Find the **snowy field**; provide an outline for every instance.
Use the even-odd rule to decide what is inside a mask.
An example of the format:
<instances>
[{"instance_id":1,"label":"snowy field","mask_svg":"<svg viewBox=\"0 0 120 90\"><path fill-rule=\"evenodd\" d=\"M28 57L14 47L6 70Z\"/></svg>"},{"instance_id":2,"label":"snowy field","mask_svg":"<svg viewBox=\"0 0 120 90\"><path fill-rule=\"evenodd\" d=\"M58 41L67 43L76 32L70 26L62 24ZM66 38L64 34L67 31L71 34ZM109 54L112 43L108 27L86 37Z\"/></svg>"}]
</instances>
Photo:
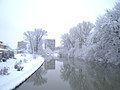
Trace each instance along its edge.
<instances>
[{"instance_id":1,"label":"snowy field","mask_svg":"<svg viewBox=\"0 0 120 90\"><path fill-rule=\"evenodd\" d=\"M44 61L44 59L42 57L38 56L36 57L38 58L33 58L33 56L29 54L23 55L18 54L16 55L15 56L16 59L8 59L7 62L0 62L0 69L5 68L3 67L8 67L8 75L0 75L0 90L8 90L13 89L27 78L41 66ZM21 71L17 71L14 67L16 63L20 62L21 60L21 64L19 64L23 67L24 67Z\"/></svg>"}]
</instances>

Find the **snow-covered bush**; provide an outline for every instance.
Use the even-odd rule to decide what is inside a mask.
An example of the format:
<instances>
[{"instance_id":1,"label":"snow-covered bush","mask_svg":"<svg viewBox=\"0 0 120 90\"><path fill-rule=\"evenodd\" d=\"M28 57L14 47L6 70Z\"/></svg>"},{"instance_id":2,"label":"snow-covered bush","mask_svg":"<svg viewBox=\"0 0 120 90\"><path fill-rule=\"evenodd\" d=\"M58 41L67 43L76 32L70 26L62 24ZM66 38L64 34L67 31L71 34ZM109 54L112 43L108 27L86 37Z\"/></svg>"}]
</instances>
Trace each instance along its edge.
<instances>
[{"instance_id":1,"label":"snow-covered bush","mask_svg":"<svg viewBox=\"0 0 120 90\"><path fill-rule=\"evenodd\" d=\"M15 64L14 68L18 70L16 71L21 71L24 67L17 64Z\"/></svg>"},{"instance_id":2,"label":"snow-covered bush","mask_svg":"<svg viewBox=\"0 0 120 90\"><path fill-rule=\"evenodd\" d=\"M17 71L21 71L24 67L21 65L22 63L21 59L20 62L16 63L14 66L15 69L17 69Z\"/></svg>"},{"instance_id":3,"label":"snow-covered bush","mask_svg":"<svg viewBox=\"0 0 120 90\"><path fill-rule=\"evenodd\" d=\"M24 59L23 62L26 63L29 61L26 59Z\"/></svg>"},{"instance_id":4,"label":"snow-covered bush","mask_svg":"<svg viewBox=\"0 0 120 90\"><path fill-rule=\"evenodd\" d=\"M21 71L24 67L22 66L18 66L17 71Z\"/></svg>"},{"instance_id":5,"label":"snow-covered bush","mask_svg":"<svg viewBox=\"0 0 120 90\"><path fill-rule=\"evenodd\" d=\"M7 58L2 58L2 61L5 62L7 61Z\"/></svg>"},{"instance_id":6,"label":"snow-covered bush","mask_svg":"<svg viewBox=\"0 0 120 90\"><path fill-rule=\"evenodd\" d=\"M0 75L9 75L8 71L9 69L9 67L5 67L1 69L0 70Z\"/></svg>"}]
</instances>

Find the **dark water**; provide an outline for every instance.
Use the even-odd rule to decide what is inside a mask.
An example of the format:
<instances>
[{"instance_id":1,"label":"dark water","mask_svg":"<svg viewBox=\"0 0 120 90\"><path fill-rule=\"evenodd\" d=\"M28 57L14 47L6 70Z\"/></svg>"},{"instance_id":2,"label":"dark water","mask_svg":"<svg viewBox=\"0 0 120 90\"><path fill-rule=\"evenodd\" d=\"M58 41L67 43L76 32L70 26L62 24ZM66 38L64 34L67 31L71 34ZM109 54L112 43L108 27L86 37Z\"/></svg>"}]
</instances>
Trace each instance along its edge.
<instances>
[{"instance_id":1,"label":"dark water","mask_svg":"<svg viewBox=\"0 0 120 90\"><path fill-rule=\"evenodd\" d=\"M44 65L40 68L26 81L19 87L18 86L17 90L120 90L120 69L118 66L108 63L110 64L107 64L103 62L90 62L92 61L87 62L77 59L72 59L74 58L68 59L67 59L63 58L65 59L53 60L45 61Z\"/></svg>"}]
</instances>

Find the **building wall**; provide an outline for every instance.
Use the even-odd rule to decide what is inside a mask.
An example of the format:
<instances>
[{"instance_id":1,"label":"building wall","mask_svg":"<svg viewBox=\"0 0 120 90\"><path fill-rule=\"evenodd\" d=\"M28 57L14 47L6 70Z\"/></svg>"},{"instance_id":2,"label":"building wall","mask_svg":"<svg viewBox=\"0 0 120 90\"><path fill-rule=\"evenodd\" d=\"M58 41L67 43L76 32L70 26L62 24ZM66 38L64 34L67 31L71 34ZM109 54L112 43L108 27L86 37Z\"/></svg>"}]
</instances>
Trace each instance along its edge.
<instances>
[{"instance_id":1,"label":"building wall","mask_svg":"<svg viewBox=\"0 0 120 90\"><path fill-rule=\"evenodd\" d=\"M17 44L18 50L26 50L27 48L27 43L23 41L18 42L18 46Z\"/></svg>"}]
</instances>

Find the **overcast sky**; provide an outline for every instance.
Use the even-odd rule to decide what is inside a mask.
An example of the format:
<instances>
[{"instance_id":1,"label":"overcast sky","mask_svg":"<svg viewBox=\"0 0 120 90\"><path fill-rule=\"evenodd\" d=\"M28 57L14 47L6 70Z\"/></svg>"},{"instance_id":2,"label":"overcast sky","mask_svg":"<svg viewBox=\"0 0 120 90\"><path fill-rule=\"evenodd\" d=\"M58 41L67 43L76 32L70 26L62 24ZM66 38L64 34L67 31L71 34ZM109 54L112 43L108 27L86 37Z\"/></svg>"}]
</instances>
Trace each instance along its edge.
<instances>
[{"instance_id":1,"label":"overcast sky","mask_svg":"<svg viewBox=\"0 0 120 90\"><path fill-rule=\"evenodd\" d=\"M80 22L85 21L89 21L94 23L97 17L104 14L106 9L111 9L114 5L116 1L117 0L0 0L0 40L3 41L9 45L13 48L16 48L17 44L17 42L23 40L23 33L26 31L30 30L34 30L34 28L42 28L48 32L48 38L53 38L57 39L57 46L61 43L59 43L61 35L62 34L68 32L70 28L77 25Z\"/></svg>"}]
</instances>

